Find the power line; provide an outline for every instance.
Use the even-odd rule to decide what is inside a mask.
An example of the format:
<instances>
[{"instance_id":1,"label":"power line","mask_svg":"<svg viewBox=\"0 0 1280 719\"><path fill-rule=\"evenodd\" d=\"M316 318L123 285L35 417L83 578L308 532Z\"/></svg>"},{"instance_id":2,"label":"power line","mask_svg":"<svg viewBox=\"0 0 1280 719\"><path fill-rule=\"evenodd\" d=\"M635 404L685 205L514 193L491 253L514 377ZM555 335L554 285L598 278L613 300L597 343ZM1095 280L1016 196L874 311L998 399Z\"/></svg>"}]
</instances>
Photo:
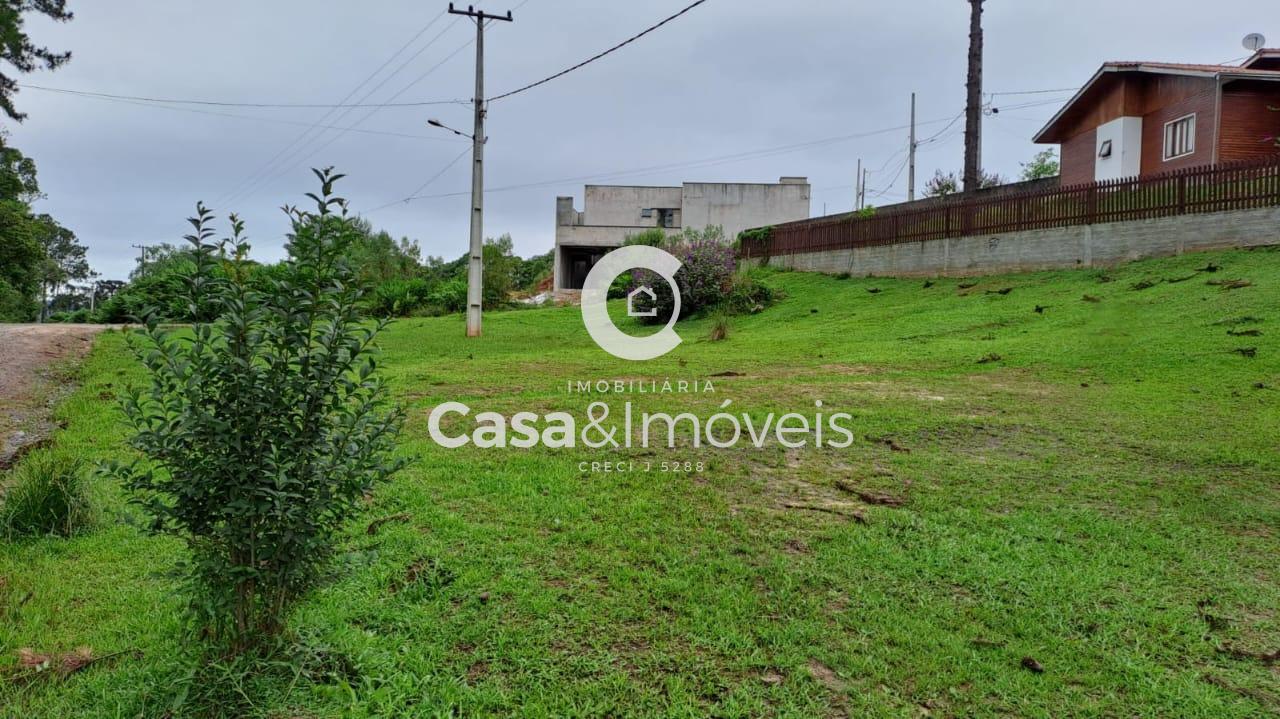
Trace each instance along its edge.
<instances>
[{"instance_id":1,"label":"power line","mask_svg":"<svg viewBox=\"0 0 1280 719\"><path fill-rule=\"evenodd\" d=\"M125 104L152 109L156 109L246 120L296 126L314 127L314 123L276 118L271 118L222 112L184 107L176 107L139 101L125 100L85 95L84 98L119 104ZM365 134L389 136L434 141L452 142L452 138L443 138L433 135L423 135L390 131L362 129L355 127L348 127L332 125L321 125L322 128L356 132Z\"/></svg>"},{"instance_id":2,"label":"power line","mask_svg":"<svg viewBox=\"0 0 1280 719\"><path fill-rule=\"evenodd\" d=\"M277 162L294 148L305 141L310 142L309 137L314 129L332 117L337 108L331 108L320 117L313 126L305 130L286 145L263 165L252 173L235 188L222 197L228 202L242 194L248 188L256 186ZM376 77L396 59L447 15L441 12L415 33L412 37L393 53L376 69L353 88L338 104L344 104ZM406 65L402 63L388 78L399 72ZM338 120L351 110L346 108L338 116ZM441 36L437 35L428 46ZM360 101L369 98L367 93Z\"/></svg>"},{"instance_id":3,"label":"power line","mask_svg":"<svg viewBox=\"0 0 1280 719\"><path fill-rule=\"evenodd\" d=\"M322 133L300 146L284 160L276 171L260 178L245 190L244 196L249 196L265 182L268 183L281 177L294 169L299 165L309 160L335 143L345 134L346 129L356 128L379 111L379 107L372 107L365 115L354 122L350 128L342 129L315 148L308 147L321 138ZM401 95L475 42L472 38L441 60L393 95L391 99ZM376 87L370 94L378 89ZM289 167L284 167L290 163Z\"/></svg>"},{"instance_id":4,"label":"power line","mask_svg":"<svg viewBox=\"0 0 1280 719\"><path fill-rule=\"evenodd\" d=\"M319 139L320 135L309 140L292 153L283 163L295 162L290 168L278 171L269 177L263 176L244 192L250 194L265 181L269 183L290 171L302 162L307 161L330 146L343 136L345 131L341 130L303 157L301 153L306 152L307 146ZM475 38L472 38L446 56L388 98L382 105L401 96L471 45L475 43ZM457 24L461 20L455 20L415 53L361 98L361 102L371 96L427 49L436 43L440 38ZM375 105L370 107L369 111L350 127L357 127L383 108ZM530 0L523 0L514 7L513 11L527 4ZM351 111L347 108L340 117Z\"/></svg>"},{"instance_id":5,"label":"power line","mask_svg":"<svg viewBox=\"0 0 1280 719\"><path fill-rule=\"evenodd\" d=\"M90 91L66 89L19 83L20 88L112 100L129 101L143 103L160 103L174 105L193 105L238 108L277 109L329 109L375 107L385 108L390 107L417 107L454 104L468 104L469 101L460 99L396 103L366 104L319 104L297 103L254 103L162 98L114 94Z\"/></svg>"},{"instance_id":6,"label":"power line","mask_svg":"<svg viewBox=\"0 0 1280 719\"><path fill-rule=\"evenodd\" d=\"M708 167L740 161L779 155L820 146L880 135L908 129L908 124L870 131L825 138L810 141L707 158L686 162L661 165L553 180L531 182L486 189L486 192L503 192L591 181L598 181L684 169ZM414 200L436 199L468 195L470 192L452 192L413 197ZM927 125L947 122L949 118L941 118L922 122L917 125Z\"/></svg>"},{"instance_id":7,"label":"power line","mask_svg":"<svg viewBox=\"0 0 1280 719\"><path fill-rule=\"evenodd\" d=\"M679 163L666 164L613 172L487 188L485 192L504 192L553 186L588 181L598 181L698 167L707 167L741 161L779 155L806 149L910 129L908 124L864 132L837 136L798 143L754 150ZM944 133L955 125L964 115L964 111L950 118L940 118L919 122L918 126L949 123L939 131L922 142L940 142ZM402 202L465 196L470 192L454 192L420 196L416 192L402 200L376 209L381 209ZM894 178L886 188L877 192L875 196L889 194L905 167L905 161L899 165ZM887 168L893 159L902 155L901 149L888 158L877 173ZM1026 104L1032 106L1051 104L1059 101L1052 100Z\"/></svg>"},{"instance_id":8,"label":"power line","mask_svg":"<svg viewBox=\"0 0 1280 719\"><path fill-rule=\"evenodd\" d=\"M409 202L418 198L419 194L438 179L470 152L472 148L468 145L462 152L416 189L401 200L393 201L369 210L366 214L371 214L395 205Z\"/></svg>"},{"instance_id":9,"label":"power line","mask_svg":"<svg viewBox=\"0 0 1280 719\"><path fill-rule=\"evenodd\" d=\"M995 114L1013 110L1027 109L1049 105L1058 105L1070 98L1056 98L1054 99L1024 103L1007 106L996 107L990 108L996 111Z\"/></svg>"},{"instance_id":10,"label":"power line","mask_svg":"<svg viewBox=\"0 0 1280 719\"><path fill-rule=\"evenodd\" d=\"M877 198L882 197L891 191L902 174L908 163L905 159L899 166L893 177L888 184L882 189L873 193L871 196Z\"/></svg>"},{"instance_id":11,"label":"power line","mask_svg":"<svg viewBox=\"0 0 1280 719\"><path fill-rule=\"evenodd\" d=\"M596 61L630 44L680 17L708 1L706 0L697 0L683 9L624 41L573 66L543 79L529 84L512 91L490 98L489 102L506 98L526 91L555 80Z\"/></svg>"},{"instance_id":12,"label":"power line","mask_svg":"<svg viewBox=\"0 0 1280 719\"><path fill-rule=\"evenodd\" d=\"M1079 87L1072 87L1070 88L1049 89L1022 91L1011 91L990 93L990 97L1009 95L1025 95L1046 94L1068 92L1075 92L1079 90Z\"/></svg>"},{"instance_id":13,"label":"power line","mask_svg":"<svg viewBox=\"0 0 1280 719\"><path fill-rule=\"evenodd\" d=\"M940 137L949 130L965 115L965 111L962 110L943 128L933 135L918 142L918 145L925 145L936 141L940 141Z\"/></svg>"}]
</instances>

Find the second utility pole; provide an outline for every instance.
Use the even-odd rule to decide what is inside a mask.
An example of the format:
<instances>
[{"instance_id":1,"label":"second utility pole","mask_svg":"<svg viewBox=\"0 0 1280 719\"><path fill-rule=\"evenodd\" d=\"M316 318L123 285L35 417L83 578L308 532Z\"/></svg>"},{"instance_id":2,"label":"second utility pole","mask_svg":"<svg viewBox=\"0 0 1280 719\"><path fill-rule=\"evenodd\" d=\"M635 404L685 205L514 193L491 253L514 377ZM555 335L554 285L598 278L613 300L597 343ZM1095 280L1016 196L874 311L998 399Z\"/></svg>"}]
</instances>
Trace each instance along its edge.
<instances>
[{"instance_id":1,"label":"second utility pole","mask_svg":"<svg viewBox=\"0 0 1280 719\"><path fill-rule=\"evenodd\" d=\"M909 153L908 188L908 202L915 201L916 169L916 153L918 145L916 137L916 93L912 92L911 97L910 122Z\"/></svg>"},{"instance_id":2,"label":"second utility pole","mask_svg":"<svg viewBox=\"0 0 1280 719\"><path fill-rule=\"evenodd\" d=\"M468 281L466 334L469 338L481 336L483 285L483 153L486 140L484 125L485 120L484 75L484 28L487 20L513 21L510 10L505 16L489 15L470 6L465 11L457 9L450 3L448 13L469 16L475 21L477 29L476 50L476 69L474 107L472 206Z\"/></svg>"}]
</instances>

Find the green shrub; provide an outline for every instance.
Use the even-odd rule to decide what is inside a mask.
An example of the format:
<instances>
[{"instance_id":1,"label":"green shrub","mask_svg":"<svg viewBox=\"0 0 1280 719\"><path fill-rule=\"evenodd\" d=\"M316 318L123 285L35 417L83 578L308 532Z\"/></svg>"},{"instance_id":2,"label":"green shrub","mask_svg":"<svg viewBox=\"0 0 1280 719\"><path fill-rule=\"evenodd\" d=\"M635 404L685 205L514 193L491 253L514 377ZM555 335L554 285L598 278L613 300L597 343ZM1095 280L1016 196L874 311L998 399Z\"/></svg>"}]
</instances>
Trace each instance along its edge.
<instances>
[{"instance_id":1,"label":"green shrub","mask_svg":"<svg viewBox=\"0 0 1280 719\"><path fill-rule=\"evenodd\" d=\"M554 250L540 255L536 255L527 259L514 258L516 265L512 273L512 281L517 290L529 292L536 290L541 283L552 275L554 256Z\"/></svg>"},{"instance_id":2,"label":"green shrub","mask_svg":"<svg viewBox=\"0 0 1280 719\"><path fill-rule=\"evenodd\" d=\"M429 298L429 302L432 306L437 307L444 313L457 313L465 311L467 302L467 282L465 278L455 278L439 285Z\"/></svg>"},{"instance_id":3,"label":"green shrub","mask_svg":"<svg viewBox=\"0 0 1280 719\"><path fill-rule=\"evenodd\" d=\"M98 321L109 323L135 322L147 314L154 314L164 319L174 321L186 321L192 318L186 299L185 279L193 269L193 265L183 259L176 259L134 279L100 306L96 314Z\"/></svg>"},{"instance_id":4,"label":"green shrub","mask_svg":"<svg viewBox=\"0 0 1280 719\"><path fill-rule=\"evenodd\" d=\"M37 451L26 456L7 478L0 477L0 486L8 486L0 502L0 535L10 538L21 536L39 536L52 534L70 536L90 523L91 514L86 483L84 462L77 457L46 451Z\"/></svg>"},{"instance_id":5,"label":"green shrub","mask_svg":"<svg viewBox=\"0 0 1280 719\"><path fill-rule=\"evenodd\" d=\"M656 228L651 228L636 234L628 236L624 239L623 246L631 246L638 245L654 247L662 247L668 244L668 233L662 229Z\"/></svg>"},{"instance_id":6,"label":"green shrub","mask_svg":"<svg viewBox=\"0 0 1280 719\"><path fill-rule=\"evenodd\" d=\"M333 550L335 533L357 509L364 495L403 464L390 456L403 421L376 370L373 342L386 322L368 322L364 292L347 253L358 235L342 199L333 195L333 183L342 176L317 170L322 186L314 213L286 207L292 226L280 274L265 291L254 289L241 220L231 216L232 238L213 245L210 213L201 204L191 221L192 272L184 278L187 304L216 318L187 329L165 329L154 312L145 316L145 342L132 333L129 342L150 377L149 385L129 390L122 407L133 429L129 442L145 459L109 468L154 518L153 531L182 538L192 557L186 564L194 618L203 634L234 655L259 645L280 633L290 607L316 583Z\"/></svg>"},{"instance_id":7,"label":"green shrub","mask_svg":"<svg viewBox=\"0 0 1280 719\"><path fill-rule=\"evenodd\" d=\"M39 305L33 301L0 277L0 322L22 322L29 321L34 318Z\"/></svg>"},{"instance_id":8,"label":"green shrub","mask_svg":"<svg viewBox=\"0 0 1280 719\"><path fill-rule=\"evenodd\" d=\"M736 245L740 247L743 241L767 243L772 237L775 228L771 226L761 227L741 231L736 239Z\"/></svg>"},{"instance_id":9,"label":"green shrub","mask_svg":"<svg viewBox=\"0 0 1280 719\"><path fill-rule=\"evenodd\" d=\"M737 274L733 277L729 291L726 295L723 304L724 309L731 314L754 314L762 311L778 300L778 294L775 290L759 281L754 273L744 272Z\"/></svg>"},{"instance_id":10,"label":"green shrub","mask_svg":"<svg viewBox=\"0 0 1280 719\"><path fill-rule=\"evenodd\" d=\"M370 299L370 310L376 317L402 317L411 315L426 305L429 301L432 290L430 283L423 279L396 279L383 282L376 286Z\"/></svg>"},{"instance_id":11,"label":"green shrub","mask_svg":"<svg viewBox=\"0 0 1280 719\"><path fill-rule=\"evenodd\" d=\"M625 299L628 295L635 285L631 271L627 271L618 275L611 284L607 292L607 299Z\"/></svg>"},{"instance_id":12,"label":"green shrub","mask_svg":"<svg viewBox=\"0 0 1280 719\"><path fill-rule=\"evenodd\" d=\"M55 323L88 323L93 321L93 317L87 308L81 308L76 310L63 312L55 312L49 316L48 321Z\"/></svg>"},{"instance_id":13,"label":"green shrub","mask_svg":"<svg viewBox=\"0 0 1280 719\"><path fill-rule=\"evenodd\" d=\"M505 234L497 239L487 239L483 245L482 256L483 260L482 305L485 310L498 309L510 304L511 294L516 288L514 281L514 273L522 261L513 255L513 240L509 234ZM462 309L466 310L465 298Z\"/></svg>"}]
</instances>

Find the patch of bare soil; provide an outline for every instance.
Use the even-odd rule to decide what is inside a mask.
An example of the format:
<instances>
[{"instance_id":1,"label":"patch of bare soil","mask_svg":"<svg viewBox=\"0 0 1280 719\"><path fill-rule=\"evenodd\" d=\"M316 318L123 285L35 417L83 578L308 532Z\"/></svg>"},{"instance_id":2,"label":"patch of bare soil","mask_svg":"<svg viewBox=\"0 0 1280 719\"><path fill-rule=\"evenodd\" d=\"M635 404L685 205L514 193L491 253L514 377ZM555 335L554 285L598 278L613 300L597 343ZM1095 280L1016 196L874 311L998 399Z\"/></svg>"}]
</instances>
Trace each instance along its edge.
<instances>
[{"instance_id":1,"label":"patch of bare soil","mask_svg":"<svg viewBox=\"0 0 1280 719\"><path fill-rule=\"evenodd\" d=\"M56 383L52 370L63 363L80 359L88 352L94 335L107 327L102 325L52 324L0 324L0 469L8 468L27 450L44 441L53 429L49 419L53 403L67 387Z\"/></svg>"}]
</instances>

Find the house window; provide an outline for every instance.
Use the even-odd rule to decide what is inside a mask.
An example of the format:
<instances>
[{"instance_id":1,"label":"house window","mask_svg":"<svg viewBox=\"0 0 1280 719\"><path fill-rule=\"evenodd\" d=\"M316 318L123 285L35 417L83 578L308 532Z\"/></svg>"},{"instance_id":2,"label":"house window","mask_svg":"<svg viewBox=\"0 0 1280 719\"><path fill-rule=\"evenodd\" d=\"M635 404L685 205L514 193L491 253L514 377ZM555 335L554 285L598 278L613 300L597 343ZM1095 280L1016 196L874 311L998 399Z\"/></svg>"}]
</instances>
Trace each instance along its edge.
<instances>
[{"instance_id":1,"label":"house window","mask_svg":"<svg viewBox=\"0 0 1280 719\"><path fill-rule=\"evenodd\" d=\"M1195 141L1196 115L1192 114L1166 123L1164 127L1164 160L1170 160L1195 153Z\"/></svg>"},{"instance_id":2,"label":"house window","mask_svg":"<svg viewBox=\"0 0 1280 719\"><path fill-rule=\"evenodd\" d=\"M653 217L653 209L650 208L646 208L641 210L641 217L644 219L649 219Z\"/></svg>"},{"instance_id":3,"label":"house window","mask_svg":"<svg viewBox=\"0 0 1280 719\"><path fill-rule=\"evenodd\" d=\"M1108 158L1112 156L1113 144L1113 140L1105 140L1101 145L1099 153L1099 158Z\"/></svg>"},{"instance_id":4,"label":"house window","mask_svg":"<svg viewBox=\"0 0 1280 719\"><path fill-rule=\"evenodd\" d=\"M678 227L675 216L676 214L676 209L659 209L658 227L673 228Z\"/></svg>"}]
</instances>

